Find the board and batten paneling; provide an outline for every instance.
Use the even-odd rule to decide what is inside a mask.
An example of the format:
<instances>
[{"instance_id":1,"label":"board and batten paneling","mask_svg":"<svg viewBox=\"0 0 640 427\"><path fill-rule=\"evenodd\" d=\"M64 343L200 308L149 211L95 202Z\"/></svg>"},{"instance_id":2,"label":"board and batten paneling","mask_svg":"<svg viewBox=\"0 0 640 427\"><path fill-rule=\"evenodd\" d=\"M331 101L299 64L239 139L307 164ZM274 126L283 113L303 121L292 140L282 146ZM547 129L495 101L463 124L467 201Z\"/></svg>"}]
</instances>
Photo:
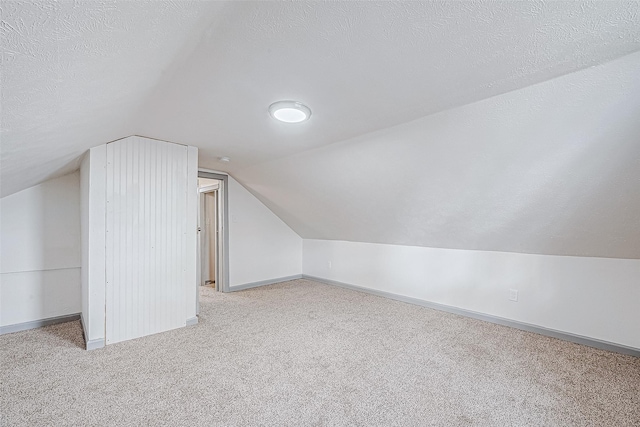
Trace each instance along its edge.
<instances>
[{"instance_id":1,"label":"board and batten paneling","mask_svg":"<svg viewBox=\"0 0 640 427\"><path fill-rule=\"evenodd\" d=\"M107 144L106 278L106 343L110 344L185 326L187 307L185 287L190 277L190 262L187 249L188 205L188 146L135 137Z\"/></svg>"}]
</instances>

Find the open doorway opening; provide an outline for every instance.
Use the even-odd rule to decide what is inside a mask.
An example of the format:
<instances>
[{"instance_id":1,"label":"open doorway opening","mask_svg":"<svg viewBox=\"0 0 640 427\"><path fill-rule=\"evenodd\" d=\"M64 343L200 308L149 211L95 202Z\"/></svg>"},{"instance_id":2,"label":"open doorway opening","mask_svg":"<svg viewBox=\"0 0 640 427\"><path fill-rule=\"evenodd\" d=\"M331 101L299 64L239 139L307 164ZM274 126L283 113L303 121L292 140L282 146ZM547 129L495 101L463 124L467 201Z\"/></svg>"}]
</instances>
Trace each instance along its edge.
<instances>
[{"instance_id":1,"label":"open doorway opening","mask_svg":"<svg viewBox=\"0 0 640 427\"><path fill-rule=\"evenodd\" d=\"M221 292L228 292L228 239L228 195L227 190L228 176L223 174L198 171L198 197L199 202L198 217L197 262L197 287L204 286L210 286ZM197 298L197 313L199 313L199 296L200 292L196 292Z\"/></svg>"},{"instance_id":2,"label":"open doorway opening","mask_svg":"<svg viewBox=\"0 0 640 427\"><path fill-rule=\"evenodd\" d=\"M219 226L218 215L219 205L218 198L220 187L220 181L215 179L203 178L198 178L199 194L199 223L198 228L200 240L200 275L199 286L210 286L219 291L220 281L217 276L219 271L219 252L218 247L220 227Z\"/></svg>"}]
</instances>

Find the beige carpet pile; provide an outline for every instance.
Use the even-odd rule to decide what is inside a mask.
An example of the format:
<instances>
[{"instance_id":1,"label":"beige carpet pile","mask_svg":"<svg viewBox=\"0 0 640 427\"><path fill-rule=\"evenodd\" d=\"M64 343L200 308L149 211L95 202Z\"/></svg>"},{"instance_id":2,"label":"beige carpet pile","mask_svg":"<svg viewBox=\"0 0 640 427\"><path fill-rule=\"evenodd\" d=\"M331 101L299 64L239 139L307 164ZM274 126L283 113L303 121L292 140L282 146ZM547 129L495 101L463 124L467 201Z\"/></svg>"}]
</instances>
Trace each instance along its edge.
<instances>
[{"instance_id":1,"label":"beige carpet pile","mask_svg":"<svg viewBox=\"0 0 640 427\"><path fill-rule=\"evenodd\" d=\"M202 287L200 324L91 351L85 350L79 321L0 336L2 426L438 426L640 426L640 358L603 351L526 332L306 280L297 280L230 294L220 294Z\"/></svg>"}]
</instances>

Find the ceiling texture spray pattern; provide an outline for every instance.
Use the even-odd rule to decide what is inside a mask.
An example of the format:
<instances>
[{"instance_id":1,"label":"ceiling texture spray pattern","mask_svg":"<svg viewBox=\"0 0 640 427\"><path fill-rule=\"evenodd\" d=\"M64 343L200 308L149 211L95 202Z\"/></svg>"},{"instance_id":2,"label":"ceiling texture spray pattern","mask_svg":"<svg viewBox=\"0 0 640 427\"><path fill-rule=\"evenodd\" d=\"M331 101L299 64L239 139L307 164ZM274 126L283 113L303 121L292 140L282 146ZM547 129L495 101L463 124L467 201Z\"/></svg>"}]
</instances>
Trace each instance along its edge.
<instances>
[{"instance_id":1,"label":"ceiling texture spray pattern","mask_svg":"<svg viewBox=\"0 0 640 427\"><path fill-rule=\"evenodd\" d=\"M640 56L640 52L606 64L376 132L244 169L235 175L304 238L326 239L450 248L568 255L640 258Z\"/></svg>"},{"instance_id":2,"label":"ceiling texture spray pattern","mask_svg":"<svg viewBox=\"0 0 640 427\"><path fill-rule=\"evenodd\" d=\"M200 166L230 172L304 237L440 247L557 254L640 258L638 143L639 91L640 3L635 1L505 2L276 2L104 1L2 1L2 195L7 195L77 168L79 155L92 146L134 134L200 147ZM271 120L267 106L281 99L296 99L312 107L312 119L296 126ZM226 165L216 160L226 155L233 160Z\"/></svg>"},{"instance_id":3,"label":"ceiling texture spray pattern","mask_svg":"<svg viewBox=\"0 0 640 427\"><path fill-rule=\"evenodd\" d=\"M229 155L235 161L226 168L232 173L251 165L382 129L451 108L521 88L613 59L640 49L639 2L586 3L564 2L476 2L274 2L244 3L225 9L223 22L234 24L211 27L192 54L178 68L174 78L166 82L145 109L146 116L141 122L141 132L149 136L179 140L201 147L201 164L207 167L219 167L215 160L220 155ZM298 128L272 123L266 111L269 104L282 98L302 101L313 110L313 120Z\"/></svg>"},{"instance_id":4,"label":"ceiling texture spray pattern","mask_svg":"<svg viewBox=\"0 0 640 427\"><path fill-rule=\"evenodd\" d=\"M2 19L0 30L2 45L1 101L2 105L1 127L2 195L7 195L45 180L77 169L79 156L88 148L136 133L136 114L171 62L180 57L185 46L194 42L203 30L202 16L210 15L218 7L217 3L180 1L170 2L104 1L15 1L2 1Z\"/></svg>"}]
</instances>

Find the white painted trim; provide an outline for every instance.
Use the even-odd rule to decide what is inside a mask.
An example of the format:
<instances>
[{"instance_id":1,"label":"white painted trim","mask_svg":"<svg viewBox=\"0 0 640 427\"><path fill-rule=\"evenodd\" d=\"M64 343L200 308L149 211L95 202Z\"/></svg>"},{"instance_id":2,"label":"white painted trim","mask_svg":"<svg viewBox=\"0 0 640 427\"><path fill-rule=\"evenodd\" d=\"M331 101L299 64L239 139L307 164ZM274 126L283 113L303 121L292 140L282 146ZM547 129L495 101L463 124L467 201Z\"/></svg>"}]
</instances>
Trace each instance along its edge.
<instances>
[{"instance_id":1,"label":"white painted trim","mask_svg":"<svg viewBox=\"0 0 640 427\"><path fill-rule=\"evenodd\" d=\"M198 172L210 173L214 174L218 174L227 176L230 175L226 172L219 171L211 169L198 168ZM204 177L202 178L206 178L208 177ZM215 179L217 178L212 178Z\"/></svg>"},{"instance_id":2,"label":"white painted trim","mask_svg":"<svg viewBox=\"0 0 640 427\"><path fill-rule=\"evenodd\" d=\"M86 344L89 340L87 338L87 329L86 327L84 318L83 313L80 313L80 319L83 335L85 342Z\"/></svg>"},{"instance_id":3,"label":"white painted trim","mask_svg":"<svg viewBox=\"0 0 640 427\"><path fill-rule=\"evenodd\" d=\"M85 341L86 350L93 350L105 347L105 338L99 338L91 340L87 339L87 329L85 326L85 322L82 313L80 315L80 319L83 332L83 336Z\"/></svg>"},{"instance_id":4,"label":"white painted trim","mask_svg":"<svg viewBox=\"0 0 640 427\"><path fill-rule=\"evenodd\" d=\"M186 318L195 315L195 240L191 241L196 232L195 206L189 203L189 198L195 196L196 181L197 148L136 137L107 145L106 214L106 343L111 344L183 327ZM188 302L192 311L186 312L188 293L194 299ZM145 221L137 221L141 212L146 212ZM188 193L190 180L194 191ZM132 283L126 280L132 277L136 279Z\"/></svg>"},{"instance_id":5,"label":"white painted trim","mask_svg":"<svg viewBox=\"0 0 640 427\"><path fill-rule=\"evenodd\" d=\"M79 269L82 267L80 266L72 266L68 267L50 268L37 269L23 270L19 270L11 271L13 270L5 271L1 272L0 275L16 274L25 273L44 272L55 271L68 270Z\"/></svg>"},{"instance_id":6,"label":"white painted trim","mask_svg":"<svg viewBox=\"0 0 640 427\"><path fill-rule=\"evenodd\" d=\"M186 320L186 326L190 326L198 324L198 320L199 321L197 316L195 316Z\"/></svg>"},{"instance_id":7,"label":"white painted trim","mask_svg":"<svg viewBox=\"0 0 640 427\"><path fill-rule=\"evenodd\" d=\"M302 275L302 278L319 282L330 285L387 298L424 307L446 312L518 329L587 346L637 357L640 357L640 349L569 333L503 318L441 304L431 302L415 298L367 288L313 276L306 275Z\"/></svg>"},{"instance_id":8,"label":"white painted trim","mask_svg":"<svg viewBox=\"0 0 640 427\"><path fill-rule=\"evenodd\" d=\"M229 177L227 173L210 172L202 169L198 169L198 178L205 178L216 179L220 182L218 190L218 221L219 233L218 237L222 242L218 242L219 260L217 276L221 283L217 285L219 292L230 292L229 283ZM198 282L195 286L201 286Z\"/></svg>"},{"instance_id":9,"label":"white painted trim","mask_svg":"<svg viewBox=\"0 0 640 427\"><path fill-rule=\"evenodd\" d=\"M65 315L42 319L27 322L4 326L0 327L0 335L18 332L37 328L62 323L79 320L81 317L80 313Z\"/></svg>"},{"instance_id":10,"label":"white painted trim","mask_svg":"<svg viewBox=\"0 0 640 427\"><path fill-rule=\"evenodd\" d=\"M219 184L215 183L217 184L213 184L206 186L200 187L199 189L199 193L206 193L214 191L219 189Z\"/></svg>"},{"instance_id":11,"label":"white painted trim","mask_svg":"<svg viewBox=\"0 0 640 427\"><path fill-rule=\"evenodd\" d=\"M185 295L185 312L184 316L188 319L197 316L199 309L198 305L199 301L198 283L199 277L199 250L198 221L199 213L200 195L197 191L198 185L198 147L188 146L188 150L187 173L188 177L187 190L187 235L185 240L187 256L186 260Z\"/></svg>"},{"instance_id":12,"label":"white painted trim","mask_svg":"<svg viewBox=\"0 0 640 427\"><path fill-rule=\"evenodd\" d=\"M106 225L107 195L106 191L107 177L107 145L103 144L90 149L85 153L81 166L81 247L82 251L81 256L82 268L81 272L82 324L86 348L97 348L99 342L105 340L106 254Z\"/></svg>"},{"instance_id":13,"label":"white painted trim","mask_svg":"<svg viewBox=\"0 0 640 427\"><path fill-rule=\"evenodd\" d=\"M96 339L92 340L86 341L86 350L89 351L97 349L104 348L105 346L105 340L103 339Z\"/></svg>"},{"instance_id":14,"label":"white painted trim","mask_svg":"<svg viewBox=\"0 0 640 427\"><path fill-rule=\"evenodd\" d=\"M303 278L303 274L297 274L299 275L288 276L274 279L270 279L261 281L253 282L240 285L233 286L228 289L232 292L243 290L267 285L299 279Z\"/></svg>"}]
</instances>

